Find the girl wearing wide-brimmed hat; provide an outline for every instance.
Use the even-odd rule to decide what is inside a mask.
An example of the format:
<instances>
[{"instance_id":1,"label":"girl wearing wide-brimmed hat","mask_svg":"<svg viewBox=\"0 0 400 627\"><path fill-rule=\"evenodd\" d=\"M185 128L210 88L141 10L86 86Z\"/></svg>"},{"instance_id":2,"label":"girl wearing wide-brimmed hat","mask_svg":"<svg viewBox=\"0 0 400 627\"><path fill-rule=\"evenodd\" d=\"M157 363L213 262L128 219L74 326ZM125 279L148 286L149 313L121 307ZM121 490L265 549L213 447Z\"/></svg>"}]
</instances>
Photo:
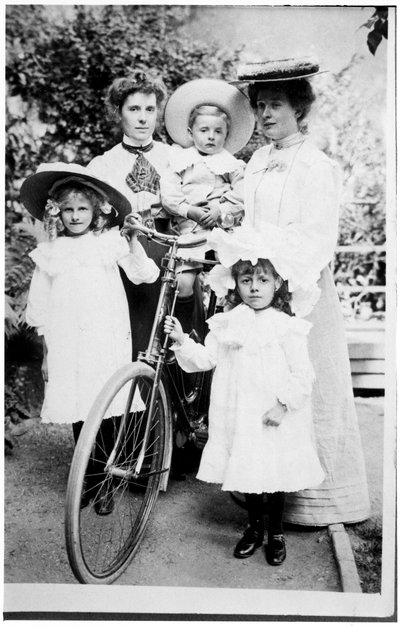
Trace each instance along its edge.
<instances>
[{"instance_id":1,"label":"girl wearing wide-brimmed hat","mask_svg":"<svg viewBox=\"0 0 400 627\"><path fill-rule=\"evenodd\" d=\"M163 206L171 215L171 229L180 235L195 232L207 231L217 225L230 226L240 223L243 216L243 190L244 162L233 156L249 141L254 127L254 118L249 101L238 89L219 79L197 79L180 86L168 100L165 110L165 125L170 137L177 143L171 148L169 169L161 176L161 195ZM192 329L192 314L194 303L193 286L196 274L202 267L201 262L187 261L182 265L178 276L179 292L176 311L186 330ZM199 248L185 251L185 257L201 258L205 251Z\"/></svg>"},{"instance_id":2,"label":"girl wearing wide-brimmed hat","mask_svg":"<svg viewBox=\"0 0 400 627\"><path fill-rule=\"evenodd\" d=\"M264 543L264 519L263 494L268 494L268 538L265 557L272 566L279 566L286 558L286 547L282 520L286 493L320 484L324 476L313 441L311 406L311 394L314 375L307 351L307 338L312 324L300 317L308 312L320 293L315 284L305 284L297 272L295 259L282 256L272 239L267 240L251 228L239 227L230 232L215 228L208 238L210 246L216 251L221 264L211 270L208 280L219 297L227 295L232 307L229 311L217 314L208 320L210 331L203 345L194 341L184 334L176 318L166 317L165 330L175 342L172 348L181 367L188 372L201 371L215 368L212 384L209 415L209 438L203 453L197 477L203 481L221 484L222 490L239 491L245 494L249 524L234 550L234 556L239 559L248 558ZM291 316L291 305L297 315ZM290 289L295 296L292 300Z\"/></svg>"},{"instance_id":3,"label":"girl wearing wide-brimmed hat","mask_svg":"<svg viewBox=\"0 0 400 627\"><path fill-rule=\"evenodd\" d=\"M123 268L130 280L136 283L155 281L160 273L153 261L147 257L132 228L127 224L125 230L130 243L112 226L121 225L131 208L127 199L117 190L78 165L61 163L41 164L36 173L26 179L21 187L21 200L31 215L43 222L49 241L42 242L30 255L36 265L30 287L26 316L27 323L35 328L43 339L44 361L42 370L46 385L41 417L44 423L71 423L76 440L92 405L103 385L116 370L131 360L131 347L129 313L119 269ZM108 418L120 414L124 407L122 398L109 407Z\"/></svg>"},{"instance_id":4,"label":"girl wearing wide-brimmed hat","mask_svg":"<svg viewBox=\"0 0 400 627\"><path fill-rule=\"evenodd\" d=\"M341 177L338 165L314 145L304 132L304 121L315 98L309 78L321 72L318 62L310 57L248 64L238 70L238 81L248 86L248 95L255 110L260 127L269 144L257 150L247 165L245 177L245 223L273 238L283 253L291 253L296 261L299 273L311 280L318 280L321 296L309 317L313 325L309 337L310 356L316 375L313 391L313 416L319 456L326 475L324 482L316 488L304 490L287 497L285 520L295 524L314 525L362 521L368 517L370 508L365 468L352 390L351 375L342 314L330 267L338 235L338 214Z\"/></svg>"}]
</instances>

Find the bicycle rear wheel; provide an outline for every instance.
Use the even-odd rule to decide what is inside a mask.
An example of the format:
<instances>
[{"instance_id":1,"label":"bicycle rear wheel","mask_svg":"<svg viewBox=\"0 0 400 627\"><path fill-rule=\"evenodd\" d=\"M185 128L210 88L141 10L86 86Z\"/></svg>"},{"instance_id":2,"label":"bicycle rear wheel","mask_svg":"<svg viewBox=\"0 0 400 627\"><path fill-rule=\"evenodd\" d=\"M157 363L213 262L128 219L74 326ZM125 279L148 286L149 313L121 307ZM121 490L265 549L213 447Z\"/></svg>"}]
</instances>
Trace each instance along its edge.
<instances>
[{"instance_id":1,"label":"bicycle rear wheel","mask_svg":"<svg viewBox=\"0 0 400 627\"><path fill-rule=\"evenodd\" d=\"M159 384L158 390L151 402L155 373L154 369L145 363L135 362L118 370L100 392L82 429L71 464L66 496L65 527L67 551L71 567L79 582L93 584L108 584L118 578L134 557L144 533L158 494L162 477L168 470L164 465L165 452L170 434L169 404L163 384ZM126 409L123 414L108 419L110 405L123 397ZM147 439L145 443L146 426L149 421ZM88 502L87 506L81 508L84 502Z\"/></svg>"}]
</instances>

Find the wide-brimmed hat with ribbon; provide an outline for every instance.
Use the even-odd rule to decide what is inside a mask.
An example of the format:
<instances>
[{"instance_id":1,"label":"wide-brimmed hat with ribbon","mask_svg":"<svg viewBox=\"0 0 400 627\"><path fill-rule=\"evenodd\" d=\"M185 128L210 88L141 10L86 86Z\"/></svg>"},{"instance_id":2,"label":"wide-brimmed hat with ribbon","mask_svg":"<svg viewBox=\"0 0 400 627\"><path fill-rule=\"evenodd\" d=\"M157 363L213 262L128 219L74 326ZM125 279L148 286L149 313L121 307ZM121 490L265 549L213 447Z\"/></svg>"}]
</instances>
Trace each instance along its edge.
<instances>
[{"instance_id":1,"label":"wide-brimmed hat with ribbon","mask_svg":"<svg viewBox=\"0 0 400 627\"><path fill-rule=\"evenodd\" d=\"M254 114L247 96L232 85L220 79L196 79L186 83L178 88L171 96L166 105L164 115L165 125L168 132L173 141L185 148L193 146L193 140L188 131L189 119L191 113L195 107L203 105L217 106L228 115L230 122L230 128L224 147L233 154L237 152L247 144L253 133L255 122Z\"/></svg>"},{"instance_id":2,"label":"wide-brimmed hat with ribbon","mask_svg":"<svg viewBox=\"0 0 400 627\"><path fill-rule=\"evenodd\" d=\"M307 57L282 59L259 62L247 63L239 66L237 73L239 79L229 82L233 85L240 84L249 84L280 81L294 80L302 78L310 78L316 75L327 72L329 70L321 70L319 62L315 57Z\"/></svg>"},{"instance_id":3,"label":"wide-brimmed hat with ribbon","mask_svg":"<svg viewBox=\"0 0 400 627\"><path fill-rule=\"evenodd\" d=\"M114 209L112 225L122 224L125 217L131 212L131 207L127 198L110 184L98 178L92 174L82 165L59 162L41 164L35 173L27 178L22 185L20 192L21 201L32 216L42 221L47 201L60 185L79 183L84 185L100 194Z\"/></svg>"},{"instance_id":4,"label":"wide-brimmed hat with ribbon","mask_svg":"<svg viewBox=\"0 0 400 627\"><path fill-rule=\"evenodd\" d=\"M267 232L255 231L252 227L245 225L226 231L220 228L214 228L209 234L207 240L209 248L216 251L220 265L214 266L208 275L207 282L218 297L222 298L235 288L235 283L231 271L232 266L239 260L249 260L254 266L259 259L268 259L272 264L281 278L288 281L288 288L292 295L291 306L292 312L300 317L308 315L320 297L320 289L317 285L319 273L313 271L305 272L298 260L289 249L285 250L281 242L277 242L273 236L269 237Z\"/></svg>"}]
</instances>

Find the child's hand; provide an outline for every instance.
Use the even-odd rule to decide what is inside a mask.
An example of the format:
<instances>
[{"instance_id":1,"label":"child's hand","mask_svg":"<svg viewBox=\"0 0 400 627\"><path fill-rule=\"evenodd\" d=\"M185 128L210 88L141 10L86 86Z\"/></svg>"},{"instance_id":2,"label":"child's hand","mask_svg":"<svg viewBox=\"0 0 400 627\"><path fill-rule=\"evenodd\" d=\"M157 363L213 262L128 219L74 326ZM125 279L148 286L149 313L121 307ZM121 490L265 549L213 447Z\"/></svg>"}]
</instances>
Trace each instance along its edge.
<instances>
[{"instance_id":1,"label":"child's hand","mask_svg":"<svg viewBox=\"0 0 400 627\"><path fill-rule=\"evenodd\" d=\"M187 214L188 218L189 218L197 222L197 223L201 223L203 218L208 216L208 209L200 207L192 207L188 210Z\"/></svg>"},{"instance_id":2,"label":"child's hand","mask_svg":"<svg viewBox=\"0 0 400 627\"><path fill-rule=\"evenodd\" d=\"M201 220L201 224L207 228L211 228L217 225L218 221L221 216L221 209L217 206L213 206L215 207L210 207L208 211L206 216Z\"/></svg>"},{"instance_id":3,"label":"child's hand","mask_svg":"<svg viewBox=\"0 0 400 627\"><path fill-rule=\"evenodd\" d=\"M181 324L177 318L169 315L166 315L164 323L164 333L170 336L171 339L179 345L182 345L184 341L184 335Z\"/></svg>"},{"instance_id":4,"label":"child's hand","mask_svg":"<svg viewBox=\"0 0 400 627\"><path fill-rule=\"evenodd\" d=\"M278 401L276 405L263 415L263 424L267 426L272 426L276 427L280 425L287 411L287 407Z\"/></svg>"},{"instance_id":5,"label":"child's hand","mask_svg":"<svg viewBox=\"0 0 400 627\"><path fill-rule=\"evenodd\" d=\"M140 214L132 212L125 217L122 229L121 234L129 240L133 238L137 238L138 232L137 228L137 224L142 224L142 220Z\"/></svg>"}]
</instances>

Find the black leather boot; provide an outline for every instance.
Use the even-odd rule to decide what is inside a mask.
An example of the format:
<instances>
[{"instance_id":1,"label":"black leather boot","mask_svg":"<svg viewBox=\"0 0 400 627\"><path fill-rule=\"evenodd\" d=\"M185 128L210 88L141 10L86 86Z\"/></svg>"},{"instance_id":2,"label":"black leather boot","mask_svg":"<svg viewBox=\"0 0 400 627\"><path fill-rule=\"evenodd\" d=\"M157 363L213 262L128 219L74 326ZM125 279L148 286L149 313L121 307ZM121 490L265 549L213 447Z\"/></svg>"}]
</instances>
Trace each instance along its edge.
<instances>
[{"instance_id":1,"label":"black leather boot","mask_svg":"<svg viewBox=\"0 0 400 627\"><path fill-rule=\"evenodd\" d=\"M246 529L242 537L237 544L234 550L234 557L241 559L249 557L254 554L255 550L263 544L264 534L263 509L263 494L245 494L245 498L248 511L249 521L249 525Z\"/></svg>"},{"instance_id":2,"label":"black leather boot","mask_svg":"<svg viewBox=\"0 0 400 627\"><path fill-rule=\"evenodd\" d=\"M276 534L270 535L269 533L268 538L268 544L266 548L266 558L267 562L271 565L278 566L284 562L286 558L286 547L285 538L283 534Z\"/></svg>"},{"instance_id":3,"label":"black leather boot","mask_svg":"<svg viewBox=\"0 0 400 627\"><path fill-rule=\"evenodd\" d=\"M283 526L282 522L285 502L285 493L281 492L276 492L274 493L268 494L268 542L265 553L267 562L271 565L278 566L282 564L286 558L286 547L285 538L283 532Z\"/></svg>"}]
</instances>

